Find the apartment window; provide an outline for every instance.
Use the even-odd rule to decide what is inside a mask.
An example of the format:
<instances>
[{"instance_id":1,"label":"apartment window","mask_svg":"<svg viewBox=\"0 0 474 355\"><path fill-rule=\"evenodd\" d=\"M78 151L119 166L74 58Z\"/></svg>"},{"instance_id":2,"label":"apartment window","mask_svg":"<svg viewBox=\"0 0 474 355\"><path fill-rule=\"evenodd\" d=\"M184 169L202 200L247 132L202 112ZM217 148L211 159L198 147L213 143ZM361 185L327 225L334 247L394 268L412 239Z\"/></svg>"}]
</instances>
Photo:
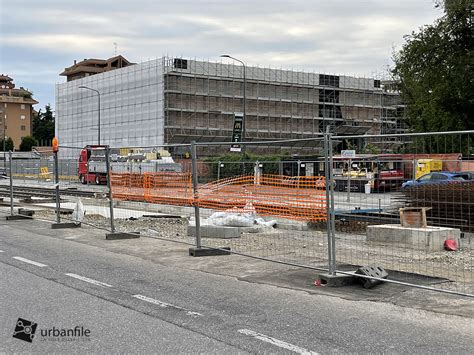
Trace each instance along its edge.
<instances>
[{"instance_id":1,"label":"apartment window","mask_svg":"<svg viewBox=\"0 0 474 355\"><path fill-rule=\"evenodd\" d=\"M22 125L21 128L22 131L25 131L26 130L26 126L24 125Z\"/></svg>"},{"instance_id":2,"label":"apartment window","mask_svg":"<svg viewBox=\"0 0 474 355\"><path fill-rule=\"evenodd\" d=\"M25 104L21 104L20 107L23 111L25 108Z\"/></svg>"},{"instance_id":3,"label":"apartment window","mask_svg":"<svg viewBox=\"0 0 474 355\"><path fill-rule=\"evenodd\" d=\"M374 88L380 88L381 86L381 81L379 80L374 80Z\"/></svg>"},{"instance_id":4,"label":"apartment window","mask_svg":"<svg viewBox=\"0 0 474 355\"><path fill-rule=\"evenodd\" d=\"M20 119L23 120L27 119L26 118L26 116L24 115L20 115Z\"/></svg>"}]
</instances>

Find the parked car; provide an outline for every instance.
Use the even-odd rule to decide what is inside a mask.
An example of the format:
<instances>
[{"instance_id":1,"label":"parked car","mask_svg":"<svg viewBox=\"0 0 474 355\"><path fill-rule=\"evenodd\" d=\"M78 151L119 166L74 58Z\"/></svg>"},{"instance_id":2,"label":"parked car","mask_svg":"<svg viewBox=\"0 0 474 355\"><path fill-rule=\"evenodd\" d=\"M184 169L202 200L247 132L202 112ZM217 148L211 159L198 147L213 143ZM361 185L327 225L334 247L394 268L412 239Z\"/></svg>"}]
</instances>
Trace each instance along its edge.
<instances>
[{"instance_id":1,"label":"parked car","mask_svg":"<svg viewBox=\"0 0 474 355\"><path fill-rule=\"evenodd\" d=\"M420 186L430 184L437 184L450 182L455 181L459 181L474 180L474 172L446 172L440 171L442 172L433 172L426 174L415 180L410 180L402 184L402 189L407 188L413 186Z\"/></svg>"}]
</instances>

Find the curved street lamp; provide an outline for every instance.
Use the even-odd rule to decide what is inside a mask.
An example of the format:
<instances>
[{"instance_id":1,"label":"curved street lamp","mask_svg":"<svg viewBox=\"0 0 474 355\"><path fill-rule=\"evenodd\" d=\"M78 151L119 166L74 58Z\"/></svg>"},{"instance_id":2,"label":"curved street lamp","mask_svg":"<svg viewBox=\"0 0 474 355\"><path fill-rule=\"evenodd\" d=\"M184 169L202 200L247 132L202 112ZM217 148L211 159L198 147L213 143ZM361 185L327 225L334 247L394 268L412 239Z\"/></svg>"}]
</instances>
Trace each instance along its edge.
<instances>
[{"instance_id":1,"label":"curved street lamp","mask_svg":"<svg viewBox=\"0 0 474 355\"><path fill-rule=\"evenodd\" d=\"M97 90L83 85L78 87L80 89L85 89L96 92L98 96L98 145L100 145L100 129L101 125L100 120L100 92Z\"/></svg>"},{"instance_id":2,"label":"curved street lamp","mask_svg":"<svg viewBox=\"0 0 474 355\"><path fill-rule=\"evenodd\" d=\"M242 131L242 143L245 139L246 129L246 65L243 61L229 55L225 54L220 56L220 57L233 59L234 60L242 64L243 68L243 79L244 83L243 94L243 110ZM242 146L243 155L244 155L245 149L245 145Z\"/></svg>"}]
</instances>

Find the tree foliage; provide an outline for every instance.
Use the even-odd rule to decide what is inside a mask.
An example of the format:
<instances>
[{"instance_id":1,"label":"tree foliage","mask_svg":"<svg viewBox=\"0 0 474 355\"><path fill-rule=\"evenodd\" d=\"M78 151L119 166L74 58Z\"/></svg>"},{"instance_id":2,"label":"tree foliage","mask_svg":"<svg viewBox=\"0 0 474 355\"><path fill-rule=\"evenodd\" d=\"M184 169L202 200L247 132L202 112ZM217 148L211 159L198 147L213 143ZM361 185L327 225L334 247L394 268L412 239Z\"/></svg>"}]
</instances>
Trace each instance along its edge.
<instances>
[{"instance_id":1,"label":"tree foliage","mask_svg":"<svg viewBox=\"0 0 474 355\"><path fill-rule=\"evenodd\" d=\"M5 142L5 151L13 151L14 149L14 143L11 137L8 137ZM3 140L0 140L0 151L3 151Z\"/></svg>"},{"instance_id":2,"label":"tree foliage","mask_svg":"<svg viewBox=\"0 0 474 355\"><path fill-rule=\"evenodd\" d=\"M32 134L35 139L39 142L50 142L54 138L55 130L55 119L52 111L50 105L46 105L44 113L40 109L37 115L33 119L33 130Z\"/></svg>"},{"instance_id":3,"label":"tree foliage","mask_svg":"<svg viewBox=\"0 0 474 355\"><path fill-rule=\"evenodd\" d=\"M220 178L241 175L245 168L245 175L254 175L254 170L255 162L263 162L262 170L263 174L279 174L280 161L288 157L289 156L284 154L280 155L258 155L247 153L242 161L242 156L238 154L227 153L222 155L206 159L206 162L210 163L212 176L217 176L217 171L220 170ZM219 170L218 166L219 163L223 163Z\"/></svg>"},{"instance_id":4,"label":"tree foliage","mask_svg":"<svg viewBox=\"0 0 474 355\"><path fill-rule=\"evenodd\" d=\"M20 144L20 151L26 152L27 151L31 151L33 147L37 145L38 144L35 138L31 136L26 136L25 138L24 136Z\"/></svg>"},{"instance_id":5,"label":"tree foliage","mask_svg":"<svg viewBox=\"0 0 474 355\"><path fill-rule=\"evenodd\" d=\"M395 64L393 73L400 82L402 98L407 105L407 123L414 131L444 131L474 129L473 109L474 75L472 66L474 57L473 40L472 13L474 9L473 0L446 0L435 2L437 7L441 6L444 10L444 15L433 24L425 26L405 38L406 42L400 51L393 56Z\"/></svg>"}]
</instances>

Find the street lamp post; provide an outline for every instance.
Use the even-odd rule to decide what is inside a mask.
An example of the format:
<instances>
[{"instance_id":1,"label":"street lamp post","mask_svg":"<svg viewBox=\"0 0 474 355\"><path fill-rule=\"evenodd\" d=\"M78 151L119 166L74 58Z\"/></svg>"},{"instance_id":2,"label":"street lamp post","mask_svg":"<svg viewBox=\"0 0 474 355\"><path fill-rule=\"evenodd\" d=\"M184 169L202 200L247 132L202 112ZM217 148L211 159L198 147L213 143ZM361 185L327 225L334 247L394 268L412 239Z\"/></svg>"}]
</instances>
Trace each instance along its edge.
<instances>
[{"instance_id":1,"label":"street lamp post","mask_svg":"<svg viewBox=\"0 0 474 355\"><path fill-rule=\"evenodd\" d=\"M234 60L242 64L243 68L243 80L244 84L243 91L243 110L242 131L242 142L244 142L246 133L246 65L243 61L229 55L225 54L226 55L222 55L219 57L229 58ZM242 156L246 155L245 154L245 145L242 145Z\"/></svg>"},{"instance_id":2,"label":"street lamp post","mask_svg":"<svg viewBox=\"0 0 474 355\"><path fill-rule=\"evenodd\" d=\"M100 145L100 136L101 138L100 131L101 126L100 119L100 93L98 90L85 86L80 86L77 88L81 89L85 89L93 91L97 93L98 97L98 145Z\"/></svg>"}]
</instances>

